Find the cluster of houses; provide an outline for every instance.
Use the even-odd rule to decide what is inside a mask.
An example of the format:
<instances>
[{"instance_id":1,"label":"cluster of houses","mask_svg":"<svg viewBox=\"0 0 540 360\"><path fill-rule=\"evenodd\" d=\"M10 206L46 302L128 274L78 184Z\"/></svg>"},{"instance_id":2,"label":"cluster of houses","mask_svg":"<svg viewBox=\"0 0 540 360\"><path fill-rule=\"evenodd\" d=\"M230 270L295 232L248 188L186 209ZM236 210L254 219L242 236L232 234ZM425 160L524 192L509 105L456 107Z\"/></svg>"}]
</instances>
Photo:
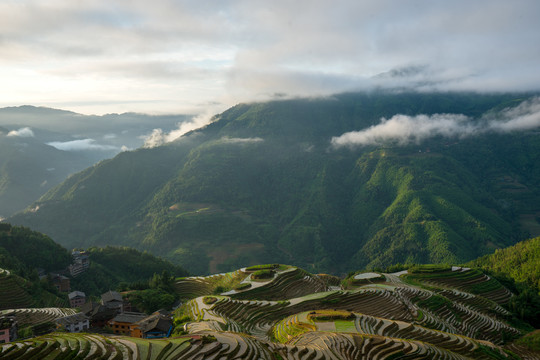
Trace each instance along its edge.
<instances>
[{"instance_id":1,"label":"cluster of houses","mask_svg":"<svg viewBox=\"0 0 540 360\"><path fill-rule=\"evenodd\" d=\"M69 332L77 332L86 331L90 329L100 329L107 328L115 334L143 338L157 338L168 337L172 331L173 327L173 323L169 315L164 312L156 312L150 315L134 311L129 303L125 301L120 293L113 291L109 291L102 294L100 303L92 301L86 302L84 293L77 291L73 291L69 296L72 307L79 307L82 311L74 315L64 317L56 320L57 327Z\"/></svg>"},{"instance_id":2,"label":"cluster of houses","mask_svg":"<svg viewBox=\"0 0 540 360\"><path fill-rule=\"evenodd\" d=\"M58 273L51 273L47 274L43 269L38 269L38 274L41 280L48 278L54 287L60 292L68 292L71 290L70 279L66 276L60 273L67 274L68 271L72 277L76 277L88 270L90 265L89 256L87 252L82 250L72 250L72 263L68 266L67 271L63 270Z\"/></svg>"},{"instance_id":3,"label":"cluster of houses","mask_svg":"<svg viewBox=\"0 0 540 360\"><path fill-rule=\"evenodd\" d=\"M102 294L100 302L86 301L85 293L79 291L75 291L69 294L71 306L80 308L80 312L72 315L59 318L55 320L56 329L71 332L108 332L120 335L142 338L158 338L169 337L173 329L173 321L167 312L159 311L149 315L144 313L134 311L129 302L125 301L120 293L111 290ZM16 340L18 336L18 324L15 314L0 316L0 344Z\"/></svg>"},{"instance_id":4,"label":"cluster of houses","mask_svg":"<svg viewBox=\"0 0 540 360\"><path fill-rule=\"evenodd\" d=\"M70 307L81 309L77 314L55 319L56 328L69 332L81 332L85 331L110 332L115 334L143 338L158 338L170 336L173 328L173 323L170 315L164 312L156 312L150 315L139 312L117 292L109 291L101 295L100 302L88 301L85 293L81 291L71 291L70 279L66 276L56 273L45 273L43 269L38 269L38 273L41 279L47 278L60 292L68 293ZM0 319L0 344L16 340L18 335L18 326L16 315L2 315ZM73 262L68 268L70 276L75 277L83 273L88 269L90 264L88 254L84 251L74 250L72 254Z\"/></svg>"},{"instance_id":5,"label":"cluster of houses","mask_svg":"<svg viewBox=\"0 0 540 360\"><path fill-rule=\"evenodd\" d=\"M72 277L76 277L86 271L89 267L90 263L89 259L89 255L84 251L76 250L72 250L72 257L73 261L71 265L69 265L68 269Z\"/></svg>"}]
</instances>

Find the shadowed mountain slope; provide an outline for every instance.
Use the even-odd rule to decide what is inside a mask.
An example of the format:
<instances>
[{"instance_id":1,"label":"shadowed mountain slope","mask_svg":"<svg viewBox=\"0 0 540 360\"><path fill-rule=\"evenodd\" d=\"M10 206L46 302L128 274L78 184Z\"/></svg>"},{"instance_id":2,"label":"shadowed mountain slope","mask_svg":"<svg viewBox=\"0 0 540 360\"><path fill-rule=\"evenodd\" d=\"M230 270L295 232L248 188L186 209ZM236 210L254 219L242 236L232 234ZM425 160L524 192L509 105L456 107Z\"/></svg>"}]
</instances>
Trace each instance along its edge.
<instances>
[{"instance_id":1,"label":"shadowed mountain slope","mask_svg":"<svg viewBox=\"0 0 540 360\"><path fill-rule=\"evenodd\" d=\"M534 214L539 213L540 137L535 131L479 133L468 137L434 135L423 141L404 144L393 142L349 148L334 148L330 140L347 132L367 129L398 114L409 116L451 113L465 115L470 126L481 126L485 113L496 119L503 109L516 106L531 95L517 94L486 95L467 93L403 94L363 93L338 95L332 98L291 100L238 105L216 116L212 123L165 146L122 153L74 175L44 196L28 210L11 218L11 222L30 226L48 234L65 246L126 245L147 250L181 264L194 273L221 272L256 263L293 262L311 271L344 272L351 268L378 267L400 262L420 263L463 262L512 244L535 231Z\"/></svg>"}]
</instances>

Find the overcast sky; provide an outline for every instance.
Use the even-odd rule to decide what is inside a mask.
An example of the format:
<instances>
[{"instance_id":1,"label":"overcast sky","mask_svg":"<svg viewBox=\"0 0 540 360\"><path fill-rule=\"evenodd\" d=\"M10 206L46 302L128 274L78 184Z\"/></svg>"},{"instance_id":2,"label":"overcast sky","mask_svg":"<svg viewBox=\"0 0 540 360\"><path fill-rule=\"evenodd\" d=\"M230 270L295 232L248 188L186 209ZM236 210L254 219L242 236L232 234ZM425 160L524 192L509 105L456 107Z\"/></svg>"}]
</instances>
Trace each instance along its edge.
<instances>
[{"instance_id":1,"label":"overcast sky","mask_svg":"<svg viewBox=\"0 0 540 360\"><path fill-rule=\"evenodd\" d=\"M501 91L508 90L535 90L540 88L540 0L393 1L375 0L244 1L108 0L0 0L0 107L27 104L60 108L90 114L132 111L151 113L190 113L219 112L238 102L288 96L323 95L343 91L396 86L407 86L421 89Z\"/></svg>"}]
</instances>

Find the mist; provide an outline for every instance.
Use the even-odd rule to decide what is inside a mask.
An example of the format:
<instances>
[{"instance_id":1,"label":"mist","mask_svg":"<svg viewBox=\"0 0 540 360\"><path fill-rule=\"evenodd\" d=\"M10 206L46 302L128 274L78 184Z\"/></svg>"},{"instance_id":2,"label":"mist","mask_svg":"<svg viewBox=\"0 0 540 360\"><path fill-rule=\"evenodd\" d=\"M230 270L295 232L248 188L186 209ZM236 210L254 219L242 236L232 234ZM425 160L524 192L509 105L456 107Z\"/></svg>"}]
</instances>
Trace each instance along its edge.
<instances>
[{"instance_id":1,"label":"mist","mask_svg":"<svg viewBox=\"0 0 540 360\"><path fill-rule=\"evenodd\" d=\"M463 138L488 133L504 133L531 130L540 127L540 97L525 101L516 107L485 115L481 119L476 120L461 114L441 114L409 116L401 114L397 114L388 119L382 118L380 123L363 130L348 132L331 139L331 143L334 148L389 144L401 146L412 144L418 144L424 140L438 136L450 138Z\"/></svg>"},{"instance_id":2,"label":"mist","mask_svg":"<svg viewBox=\"0 0 540 360\"><path fill-rule=\"evenodd\" d=\"M50 142L46 144L54 147L59 150L68 151L86 151L90 150L97 151L118 151L123 150L115 146L99 144L93 139L78 139L80 140L75 140L63 142Z\"/></svg>"},{"instance_id":3,"label":"mist","mask_svg":"<svg viewBox=\"0 0 540 360\"><path fill-rule=\"evenodd\" d=\"M171 142L179 138L183 135L191 131L195 130L204 126L215 120L210 112L206 112L193 117L191 120L176 124L177 128L167 133L160 128L153 129L151 133L143 137L144 141L143 148L151 148Z\"/></svg>"},{"instance_id":4,"label":"mist","mask_svg":"<svg viewBox=\"0 0 540 360\"><path fill-rule=\"evenodd\" d=\"M7 136L12 137L34 137L34 132L29 127L25 127L17 130L13 130L8 132Z\"/></svg>"}]
</instances>

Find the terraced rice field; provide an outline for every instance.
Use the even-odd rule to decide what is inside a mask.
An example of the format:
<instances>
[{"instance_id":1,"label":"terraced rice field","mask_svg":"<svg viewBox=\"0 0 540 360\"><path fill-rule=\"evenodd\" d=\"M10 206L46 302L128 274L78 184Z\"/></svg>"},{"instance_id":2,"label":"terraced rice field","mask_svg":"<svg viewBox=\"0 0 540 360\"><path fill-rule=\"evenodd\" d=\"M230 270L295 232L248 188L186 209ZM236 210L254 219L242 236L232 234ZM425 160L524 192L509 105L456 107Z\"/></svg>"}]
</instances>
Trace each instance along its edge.
<instances>
[{"instance_id":1,"label":"terraced rice field","mask_svg":"<svg viewBox=\"0 0 540 360\"><path fill-rule=\"evenodd\" d=\"M78 310L71 308L23 308L21 309L17 309L5 310L4 313L9 313L15 315L18 323L19 327L27 326L28 325L32 326L37 325L48 322L53 322L57 319L63 317L75 314Z\"/></svg>"},{"instance_id":2,"label":"terraced rice field","mask_svg":"<svg viewBox=\"0 0 540 360\"><path fill-rule=\"evenodd\" d=\"M10 308L29 307L33 305L34 301L28 292L24 288L23 284L24 280L13 275L6 271L2 270L0 273L0 310L2 310Z\"/></svg>"},{"instance_id":3,"label":"terraced rice field","mask_svg":"<svg viewBox=\"0 0 540 360\"><path fill-rule=\"evenodd\" d=\"M269 279L252 279L253 270L243 269L230 273L207 277L180 279L176 285L189 300L179 309L173 338L152 340L84 334L54 334L1 346L0 359L131 359L152 360L185 359L438 359L540 359L540 355L512 343L505 344L506 340L521 336L521 332L508 323L509 314L501 305L510 296L488 277L468 270L425 274L384 274L384 283L370 283L347 290L340 289L333 278L331 282L297 268L280 266L273 268ZM288 298L280 298L278 294L290 294ZM235 291L226 287L239 287Z\"/></svg>"}]
</instances>

